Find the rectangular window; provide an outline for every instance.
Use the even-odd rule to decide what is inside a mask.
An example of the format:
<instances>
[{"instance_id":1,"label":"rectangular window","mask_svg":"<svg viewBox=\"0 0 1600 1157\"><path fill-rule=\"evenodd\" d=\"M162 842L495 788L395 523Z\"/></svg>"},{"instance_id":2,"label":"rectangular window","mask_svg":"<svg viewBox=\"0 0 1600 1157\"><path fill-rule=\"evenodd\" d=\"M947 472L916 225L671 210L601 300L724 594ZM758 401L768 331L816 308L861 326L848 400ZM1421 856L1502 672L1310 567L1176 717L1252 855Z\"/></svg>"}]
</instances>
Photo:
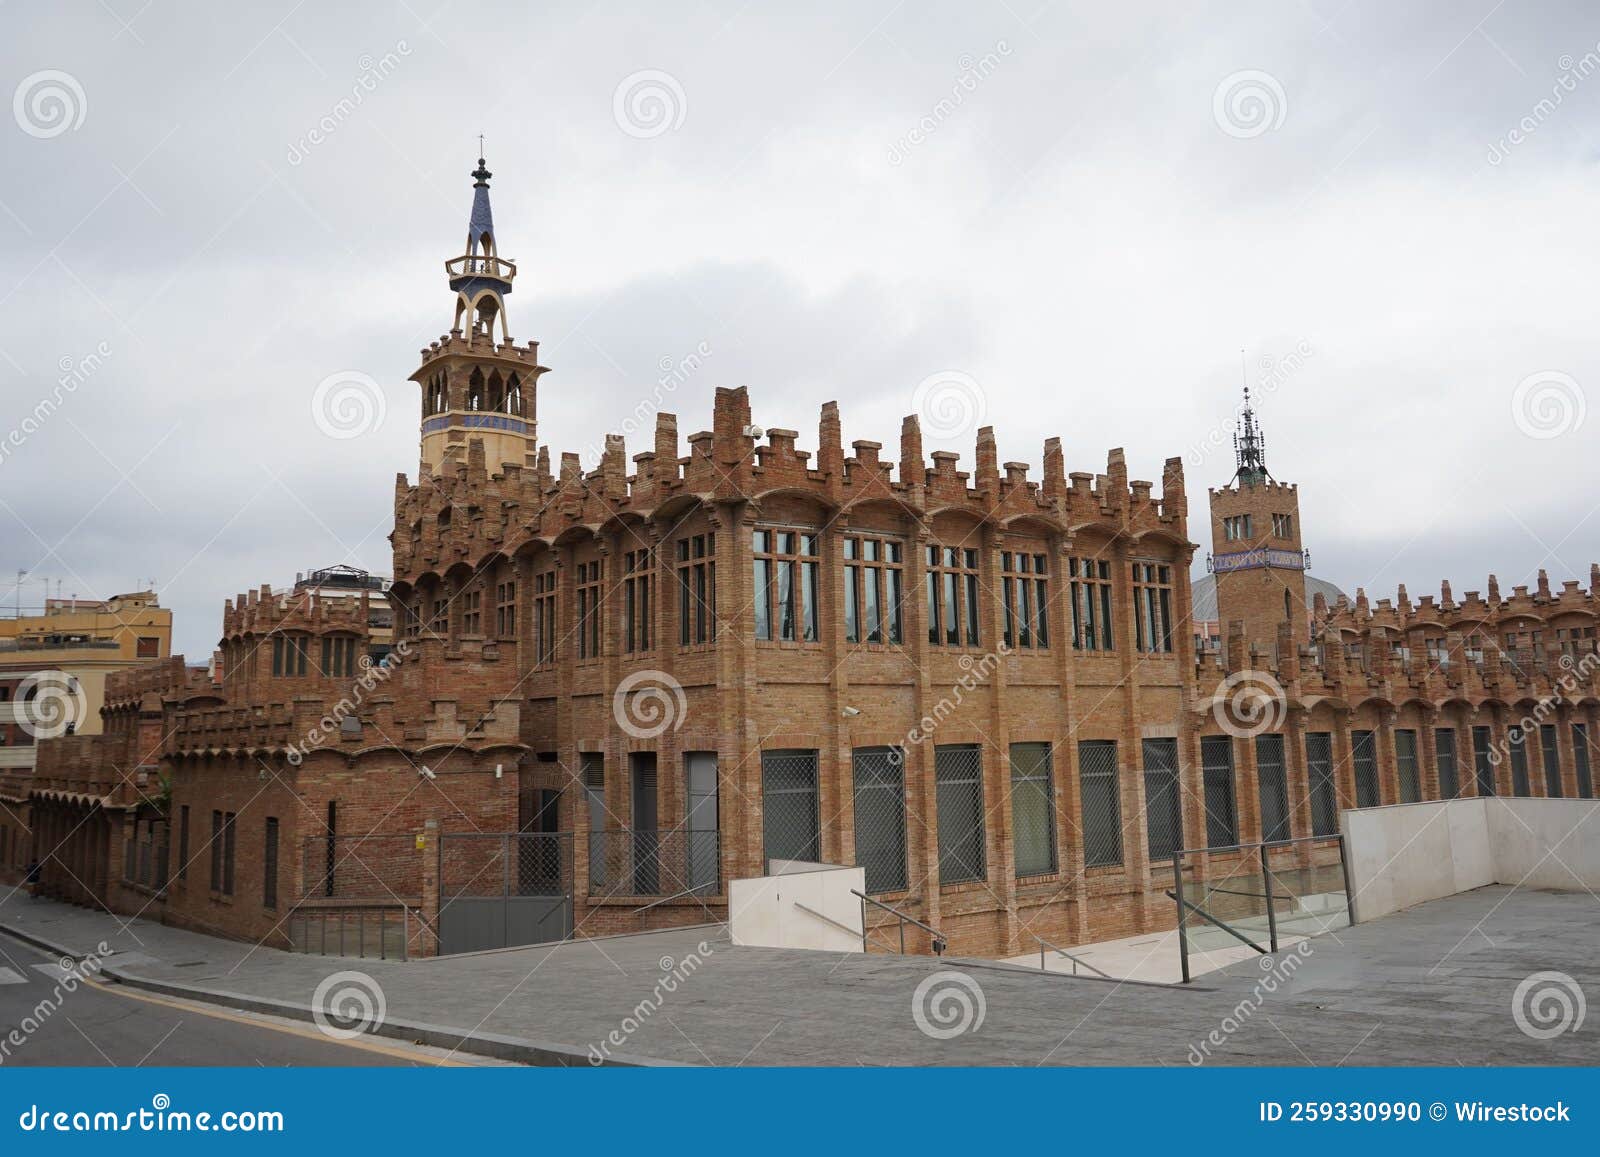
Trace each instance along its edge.
<instances>
[{"instance_id":1,"label":"rectangular window","mask_svg":"<svg viewBox=\"0 0 1600 1157\"><path fill-rule=\"evenodd\" d=\"M481 591L474 589L462 593L462 633L467 636L480 636L482 632Z\"/></svg>"},{"instance_id":2,"label":"rectangular window","mask_svg":"<svg viewBox=\"0 0 1600 1157\"><path fill-rule=\"evenodd\" d=\"M270 909L276 909L278 901L278 864L279 820L274 817L268 817L265 821L265 839L263 859L263 907Z\"/></svg>"},{"instance_id":3,"label":"rectangular window","mask_svg":"<svg viewBox=\"0 0 1600 1157\"><path fill-rule=\"evenodd\" d=\"M1594 792L1587 725L1583 723L1572 723L1571 729L1578 794L1582 799L1594 798Z\"/></svg>"},{"instance_id":4,"label":"rectangular window","mask_svg":"<svg viewBox=\"0 0 1600 1157\"><path fill-rule=\"evenodd\" d=\"M1146 803L1147 837L1149 855L1152 860L1169 860L1182 846L1182 833L1177 748L1177 739L1144 739L1142 746Z\"/></svg>"},{"instance_id":5,"label":"rectangular window","mask_svg":"<svg viewBox=\"0 0 1600 1157\"><path fill-rule=\"evenodd\" d=\"M1526 735L1522 728L1514 725L1508 728L1507 737L1510 759L1513 796L1526 797L1531 796L1531 783L1527 749Z\"/></svg>"},{"instance_id":6,"label":"rectangular window","mask_svg":"<svg viewBox=\"0 0 1600 1157\"><path fill-rule=\"evenodd\" d=\"M160 641L159 637L138 637L136 647L136 658L154 658L159 657Z\"/></svg>"},{"instance_id":7,"label":"rectangular window","mask_svg":"<svg viewBox=\"0 0 1600 1157\"><path fill-rule=\"evenodd\" d=\"M448 620L449 601L443 597L434 598L432 609L432 614L429 625L429 632L438 638L447 638L449 633Z\"/></svg>"},{"instance_id":8,"label":"rectangular window","mask_svg":"<svg viewBox=\"0 0 1600 1157\"><path fill-rule=\"evenodd\" d=\"M904 753L900 748L883 746L854 749L852 756L852 770L855 823L855 864L865 869L866 890L869 894L904 890L907 886L907 848L904 782Z\"/></svg>"},{"instance_id":9,"label":"rectangular window","mask_svg":"<svg viewBox=\"0 0 1600 1157\"><path fill-rule=\"evenodd\" d=\"M651 551L643 549L624 553L623 608L623 650L628 653L638 653L652 651L654 643L651 592L653 580L654 557Z\"/></svg>"},{"instance_id":10,"label":"rectangular window","mask_svg":"<svg viewBox=\"0 0 1600 1157\"><path fill-rule=\"evenodd\" d=\"M1048 614L1048 562L1046 554L1005 551L1000 553L1002 602L1004 611L1004 638L1009 647L1041 649L1049 647Z\"/></svg>"},{"instance_id":11,"label":"rectangular window","mask_svg":"<svg viewBox=\"0 0 1600 1157\"><path fill-rule=\"evenodd\" d=\"M818 574L819 534L794 530L757 529L753 533L753 566L756 638L760 640L787 642L816 642L819 638Z\"/></svg>"},{"instance_id":12,"label":"rectangular window","mask_svg":"<svg viewBox=\"0 0 1600 1157\"><path fill-rule=\"evenodd\" d=\"M1092 867L1120 865L1123 860L1117 745L1114 740L1081 740L1078 745L1080 781L1081 817L1085 866Z\"/></svg>"},{"instance_id":13,"label":"rectangular window","mask_svg":"<svg viewBox=\"0 0 1600 1157\"><path fill-rule=\"evenodd\" d=\"M854 643L887 643L897 645L903 643L903 544L897 540L853 535L845 537L843 545L845 561L845 623L846 641Z\"/></svg>"},{"instance_id":14,"label":"rectangular window","mask_svg":"<svg viewBox=\"0 0 1600 1157\"><path fill-rule=\"evenodd\" d=\"M602 597L601 574L602 563L599 559L578 564L576 573L578 656L579 660L599 658L601 652L601 607Z\"/></svg>"},{"instance_id":15,"label":"rectangular window","mask_svg":"<svg viewBox=\"0 0 1600 1157\"><path fill-rule=\"evenodd\" d=\"M1446 800L1456 798L1459 794L1459 782L1456 759L1455 729L1446 727L1435 728L1435 750L1440 798Z\"/></svg>"},{"instance_id":16,"label":"rectangular window","mask_svg":"<svg viewBox=\"0 0 1600 1157\"><path fill-rule=\"evenodd\" d=\"M223 875L223 850L222 846L223 812L213 809L211 819L210 864L210 891L221 892Z\"/></svg>"},{"instance_id":17,"label":"rectangular window","mask_svg":"<svg viewBox=\"0 0 1600 1157\"><path fill-rule=\"evenodd\" d=\"M1472 737L1476 786L1477 795L1490 796L1496 794L1494 779L1494 769L1491 757L1491 729L1486 726L1474 726L1472 730Z\"/></svg>"},{"instance_id":18,"label":"rectangular window","mask_svg":"<svg viewBox=\"0 0 1600 1157\"><path fill-rule=\"evenodd\" d=\"M1380 802L1380 791L1375 732L1370 730L1352 731L1352 758L1357 807L1377 807Z\"/></svg>"},{"instance_id":19,"label":"rectangular window","mask_svg":"<svg viewBox=\"0 0 1600 1157\"><path fill-rule=\"evenodd\" d=\"M180 811L178 879L186 880L189 860L190 838L190 805L181 805Z\"/></svg>"},{"instance_id":20,"label":"rectangular window","mask_svg":"<svg viewBox=\"0 0 1600 1157\"><path fill-rule=\"evenodd\" d=\"M977 745L944 745L935 747L935 769L939 855L939 881L941 885L985 880L986 864L982 770L982 749Z\"/></svg>"},{"instance_id":21,"label":"rectangular window","mask_svg":"<svg viewBox=\"0 0 1600 1157\"><path fill-rule=\"evenodd\" d=\"M236 838L237 833L236 814L228 811L223 817L223 862L221 891L224 895L231 896L235 893Z\"/></svg>"},{"instance_id":22,"label":"rectangular window","mask_svg":"<svg viewBox=\"0 0 1600 1157\"><path fill-rule=\"evenodd\" d=\"M1281 734L1261 734L1255 740L1259 800L1261 812L1262 841L1269 843L1287 841L1292 838L1284 738Z\"/></svg>"},{"instance_id":23,"label":"rectangular window","mask_svg":"<svg viewBox=\"0 0 1600 1157\"><path fill-rule=\"evenodd\" d=\"M978 594L978 553L975 549L930 545L927 549L927 589L929 642L933 645L979 647Z\"/></svg>"},{"instance_id":24,"label":"rectangular window","mask_svg":"<svg viewBox=\"0 0 1600 1157\"><path fill-rule=\"evenodd\" d=\"M820 861L818 773L817 751L812 750L778 749L762 752L764 853L769 864L775 860Z\"/></svg>"},{"instance_id":25,"label":"rectangular window","mask_svg":"<svg viewBox=\"0 0 1600 1157\"><path fill-rule=\"evenodd\" d=\"M495 594L496 607L495 626L496 638L504 640L515 640L517 632L516 611L517 585L514 580L496 583Z\"/></svg>"},{"instance_id":26,"label":"rectangular window","mask_svg":"<svg viewBox=\"0 0 1600 1157\"><path fill-rule=\"evenodd\" d=\"M1012 805L1012 821L1016 876L1020 878L1054 873L1058 869L1057 854L1052 747L1048 742L1012 743L1010 750Z\"/></svg>"},{"instance_id":27,"label":"rectangular window","mask_svg":"<svg viewBox=\"0 0 1600 1157\"><path fill-rule=\"evenodd\" d=\"M1103 559L1074 557L1068 560L1072 609L1073 649L1093 651L1111 651L1115 649L1111 615L1112 595L1110 562Z\"/></svg>"},{"instance_id":28,"label":"rectangular window","mask_svg":"<svg viewBox=\"0 0 1600 1157\"><path fill-rule=\"evenodd\" d=\"M713 534L698 534L678 540L676 549L677 555L679 645L684 648L715 642L715 539Z\"/></svg>"},{"instance_id":29,"label":"rectangular window","mask_svg":"<svg viewBox=\"0 0 1600 1157\"><path fill-rule=\"evenodd\" d=\"M1136 649L1143 653L1172 652L1171 610L1171 567L1162 564L1135 562L1132 566L1134 609L1136 632Z\"/></svg>"},{"instance_id":30,"label":"rectangular window","mask_svg":"<svg viewBox=\"0 0 1600 1157\"><path fill-rule=\"evenodd\" d=\"M556 575L554 570L534 576L534 590L533 599L535 664L544 667L554 661L557 647L556 588Z\"/></svg>"},{"instance_id":31,"label":"rectangular window","mask_svg":"<svg viewBox=\"0 0 1600 1157\"><path fill-rule=\"evenodd\" d=\"M1230 736L1207 736L1201 738L1201 749L1207 842L1212 849L1233 847L1239 844L1235 798L1233 742Z\"/></svg>"},{"instance_id":32,"label":"rectangular window","mask_svg":"<svg viewBox=\"0 0 1600 1157\"><path fill-rule=\"evenodd\" d=\"M324 675L331 678L348 678L354 676L356 664L356 649L357 639L350 636L324 636L321 641L321 670Z\"/></svg>"},{"instance_id":33,"label":"rectangular window","mask_svg":"<svg viewBox=\"0 0 1600 1157\"><path fill-rule=\"evenodd\" d=\"M1338 798L1333 766L1331 733L1308 733L1305 740L1309 786L1312 832L1314 836L1332 836L1338 834Z\"/></svg>"},{"instance_id":34,"label":"rectangular window","mask_svg":"<svg viewBox=\"0 0 1600 1157\"><path fill-rule=\"evenodd\" d=\"M606 832L616 826L609 821L604 788L604 755L599 752L581 752L580 757L580 774L586 803L589 832L589 877L591 894L602 893L608 882L607 862L608 850Z\"/></svg>"},{"instance_id":35,"label":"rectangular window","mask_svg":"<svg viewBox=\"0 0 1600 1157\"><path fill-rule=\"evenodd\" d=\"M1556 726L1552 724L1543 724L1540 728L1540 741L1543 767L1546 781L1547 795L1551 797L1559 797L1563 795L1558 748L1558 734Z\"/></svg>"},{"instance_id":36,"label":"rectangular window","mask_svg":"<svg viewBox=\"0 0 1600 1157\"><path fill-rule=\"evenodd\" d=\"M1412 803L1421 801L1420 771L1418 758L1416 730L1410 729L1399 729L1394 732L1400 796L1401 803Z\"/></svg>"}]
</instances>

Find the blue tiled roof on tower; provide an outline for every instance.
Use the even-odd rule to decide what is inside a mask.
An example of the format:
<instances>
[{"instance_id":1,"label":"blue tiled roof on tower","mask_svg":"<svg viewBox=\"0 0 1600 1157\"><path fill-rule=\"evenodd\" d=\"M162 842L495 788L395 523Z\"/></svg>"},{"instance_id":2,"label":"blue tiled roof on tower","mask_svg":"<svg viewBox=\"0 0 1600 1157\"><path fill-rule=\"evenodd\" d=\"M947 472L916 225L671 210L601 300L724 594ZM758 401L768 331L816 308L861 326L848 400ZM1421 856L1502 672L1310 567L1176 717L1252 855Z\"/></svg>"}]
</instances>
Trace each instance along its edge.
<instances>
[{"instance_id":1,"label":"blue tiled roof on tower","mask_svg":"<svg viewBox=\"0 0 1600 1157\"><path fill-rule=\"evenodd\" d=\"M484 157L479 157L478 167L471 175L475 178L473 203L470 217L468 255L491 251L492 245L483 241L486 236L492 240L494 231L488 181L492 174L486 168Z\"/></svg>"}]
</instances>

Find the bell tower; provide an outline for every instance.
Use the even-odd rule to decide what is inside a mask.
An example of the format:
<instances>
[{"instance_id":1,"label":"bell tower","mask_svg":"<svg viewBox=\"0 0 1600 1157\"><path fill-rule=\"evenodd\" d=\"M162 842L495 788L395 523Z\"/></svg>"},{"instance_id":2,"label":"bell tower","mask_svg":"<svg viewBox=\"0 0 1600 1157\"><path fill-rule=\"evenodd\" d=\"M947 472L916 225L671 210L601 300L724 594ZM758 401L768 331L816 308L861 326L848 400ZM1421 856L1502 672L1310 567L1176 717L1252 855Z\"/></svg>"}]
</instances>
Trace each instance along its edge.
<instances>
[{"instance_id":1,"label":"bell tower","mask_svg":"<svg viewBox=\"0 0 1600 1157\"><path fill-rule=\"evenodd\" d=\"M1296 642L1309 641L1310 633L1305 574L1308 562L1301 535L1297 486L1275 481L1265 465L1265 440L1245 386L1244 404L1235 438L1236 472L1228 485L1209 490L1213 549L1207 563L1215 578L1219 621L1225 635L1230 621L1243 621L1246 645L1259 644L1267 655L1275 652L1279 625L1287 621Z\"/></svg>"},{"instance_id":2,"label":"bell tower","mask_svg":"<svg viewBox=\"0 0 1600 1157\"><path fill-rule=\"evenodd\" d=\"M421 352L421 366L410 378L422 388L421 461L423 469L437 474L448 461L466 461L470 443L481 442L488 472L499 473L508 465L533 467L536 453L536 382L547 369L538 364L537 342L518 346L509 334L505 300L511 293L517 270L514 263L500 257L489 196L490 173L482 156L473 172L473 196L465 253L445 262L448 284L456 296L452 330Z\"/></svg>"}]
</instances>

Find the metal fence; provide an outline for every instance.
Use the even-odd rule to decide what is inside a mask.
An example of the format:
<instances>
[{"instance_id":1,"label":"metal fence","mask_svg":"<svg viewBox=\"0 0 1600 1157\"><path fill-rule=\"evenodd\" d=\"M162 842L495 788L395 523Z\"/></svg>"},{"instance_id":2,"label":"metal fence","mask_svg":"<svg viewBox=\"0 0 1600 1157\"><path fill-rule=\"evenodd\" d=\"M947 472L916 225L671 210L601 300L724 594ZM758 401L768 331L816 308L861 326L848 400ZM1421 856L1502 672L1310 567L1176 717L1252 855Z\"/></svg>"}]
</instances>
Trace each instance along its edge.
<instances>
[{"instance_id":1,"label":"metal fence","mask_svg":"<svg viewBox=\"0 0 1600 1157\"><path fill-rule=\"evenodd\" d=\"M1085 865L1089 867L1119 865L1123 861L1120 797L1116 742L1112 740L1081 740L1078 747Z\"/></svg>"},{"instance_id":2,"label":"metal fence","mask_svg":"<svg viewBox=\"0 0 1600 1157\"><path fill-rule=\"evenodd\" d=\"M713 895L721 891L719 833L715 830L646 830L618 829L588 833L589 899L601 899L616 896L669 897L692 894Z\"/></svg>"},{"instance_id":3,"label":"metal fence","mask_svg":"<svg viewBox=\"0 0 1600 1157\"><path fill-rule=\"evenodd\" d=\"M420 919L405 905L311 905L297 907L287 918L287 930L291 951L308 954L408 960L410 933L413 921Z\"/></svg>"},{"instance_id":4,"label":"metal fence","mask_svg":"<svg viewBox=\"0 0 1600 1157\"><path fill-rule=\"evenodd\" d=\"M818 783L818 759L816 750L778 749L762 752L764 856L767 861L778 859L814 862L820 859L820 825Z\"/></svg>"},{"instance_id":5,"label":"metal fence","mask_svg":"<svg viewBox=\"0 0 1600 1157\"><path fill-rule=\"evenodd\" d=\"M1142 746L1146 808L1148 853L1152 861L1169 859L1182 845L1181 799L1178 769L1177 740L1170 738L1144 739Z\"/></svg>"},{"instance_id":6,"label":"metal fence","mask_svg":"<svg viewBox=\"0 0 1600 1157\"><path fill-rule=\"evenodd\" d=\"M935 750L935 770L939 856L939 880L941 884L984 880L987 875L985 839L985 815L982 772L982 749L977 745L939 745Z\"/></svg>"},{"instance_id":7,"label":"metal fence","mask_svg":"<svg viewBox=\"0 0 1600 1157\"><path fill-rule=\"evenodd\" d=\"M572 833L523 833L446 833L439 838L439 875L441 899L570 895L573 888Z\"/></svg>"}]
</instances>

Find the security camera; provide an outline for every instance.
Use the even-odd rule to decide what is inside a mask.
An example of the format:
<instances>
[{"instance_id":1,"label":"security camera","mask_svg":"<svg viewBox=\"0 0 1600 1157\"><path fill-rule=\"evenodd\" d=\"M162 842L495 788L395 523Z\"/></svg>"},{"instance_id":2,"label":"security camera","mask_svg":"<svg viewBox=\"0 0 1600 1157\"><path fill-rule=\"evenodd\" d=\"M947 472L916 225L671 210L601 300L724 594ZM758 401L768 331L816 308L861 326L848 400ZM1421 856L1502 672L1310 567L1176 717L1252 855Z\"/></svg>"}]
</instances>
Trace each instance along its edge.
<instances>
[{"instance_id":1,"label":"security camera","mask_svg":"<svg viewBox=\"0 0 1600 1157\"><path fill-rule=\"evenodd\" d=\"M764 429L758 425L751 424L744 427L743 432L744 436L759 440L765 435Z\"/></svg>"},{"instance_id":2,"label":"security camera","mask_svg":"<svg viewBox=\"0 0 1600 1157\"><path fill-rule=\"evenodd\" d=\"M436 773L430 767L423 765L418 770L420 776L429 780L433 780L437 778Z\"/></svg>"},{"instance_id":3,"label":"security camera","mask_svg":"<svg viewBox=\"0 0 1600 1157\"><path fill-rule=\"evenodd\" d=\"M842 709L842 713L845 717L852 718L862 714L858 708L851 706L846 706Z\"/></svg>"}]
</instances>

